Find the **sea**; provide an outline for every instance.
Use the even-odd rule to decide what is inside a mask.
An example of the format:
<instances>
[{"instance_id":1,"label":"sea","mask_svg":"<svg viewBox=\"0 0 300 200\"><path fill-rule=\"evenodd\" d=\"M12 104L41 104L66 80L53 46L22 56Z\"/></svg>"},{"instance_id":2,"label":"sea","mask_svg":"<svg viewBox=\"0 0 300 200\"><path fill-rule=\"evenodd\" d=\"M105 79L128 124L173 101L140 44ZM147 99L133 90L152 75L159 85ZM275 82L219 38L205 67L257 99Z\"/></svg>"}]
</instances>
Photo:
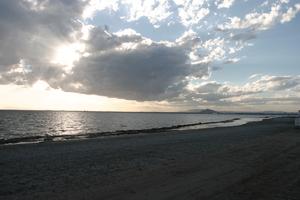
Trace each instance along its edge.
<instances>
[{"instance_id":1,"label":"sea","mask_svg":"<svg viewBox=\"0 0 300 200\"><path fill-rule=\"evenodd\" d=\"M263 115L229 114L208 114L186 113L168 113L146 112L100 112L68 111L26 111L2 110L0 113L0 144L26 142L57 139L70 139L84 137L111 135L136 133L145 131L152 132L166 130L174 130L210 128L216 127L241 125L253 121L259 121L265 118L274 116Z\"/></svg>"}]
</instances>

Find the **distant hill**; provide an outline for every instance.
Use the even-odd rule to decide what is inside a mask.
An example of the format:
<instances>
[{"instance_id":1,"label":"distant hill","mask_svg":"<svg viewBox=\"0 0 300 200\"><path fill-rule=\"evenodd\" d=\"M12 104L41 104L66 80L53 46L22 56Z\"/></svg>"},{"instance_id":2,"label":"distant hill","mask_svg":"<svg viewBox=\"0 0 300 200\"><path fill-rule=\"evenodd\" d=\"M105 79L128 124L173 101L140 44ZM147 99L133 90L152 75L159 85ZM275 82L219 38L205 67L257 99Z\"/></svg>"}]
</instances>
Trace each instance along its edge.
<instances>
[{"instance_id":1,"label":"distant hill","mask_svg":"<svg viewBox=\"0 0 300 200\"><path fill-rule=\"evenodd\" d=\"M230 111L225 111L221 113L224 114L234 114L249 115L295 115L298 113L294 112L290 112L276 111L258 111L248 112L244 111L240 112Z\"/></svg>"},{"instance_id":2,"label":"distant hill","mask_svg":"<svg viewBox=\"0 0 300 200\"><path fill-rule=\"evenodd\" d=\"M215 114L220 113L216 111L211 109L194 109L187 111L191 113L204 114Z\"/></svg>"},{"instance_id":3,"label":"distant hill","mask_svg":"<svg viewBox=\"0 0 300 200\"><path fill-rule=\"evenodd\" d=\"M240 112L232 111L217 111L210 109L190 109L192 110L188 110L187 113L204 114L231 114L248 115L297 115L297 113L295 112L290 112L274 111L270 111L252 112L248 112L244 111Z\"/></svg>"}]
</instances>

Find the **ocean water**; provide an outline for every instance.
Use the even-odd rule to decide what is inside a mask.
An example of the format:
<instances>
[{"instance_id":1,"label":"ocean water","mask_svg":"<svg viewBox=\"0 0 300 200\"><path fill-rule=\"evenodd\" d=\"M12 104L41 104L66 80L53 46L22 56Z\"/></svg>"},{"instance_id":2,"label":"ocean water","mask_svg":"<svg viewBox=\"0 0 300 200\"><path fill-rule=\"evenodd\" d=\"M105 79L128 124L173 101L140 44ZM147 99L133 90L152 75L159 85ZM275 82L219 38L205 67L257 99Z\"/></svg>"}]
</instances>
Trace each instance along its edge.
<instances>
[{"instance_id":1,"label":"ocean water","mask_svg":"<svg viewBox=\"0 0 300 200\"><path fill-rule=\"evenodd\" d=\"M255 121L260 120L266 116L258 115L245 115L223 114L201 114L167 113L134 113L112 112L80 112L58 111L0 111L0 139L5 140L15 138L21 138L41 136L58 136L71 135L100 134L106 132L110 132L132 130L137 130L157 128L168 127L179 125L191 124L196 123L217 122L236 118L240 118L240 120L236 120L232 125L238 125L250 121ZM215 123L217 124L190 126L189 125L183 129L196 128L204 128L218 126L225 123Z\"/></svg>"}]
</instances>

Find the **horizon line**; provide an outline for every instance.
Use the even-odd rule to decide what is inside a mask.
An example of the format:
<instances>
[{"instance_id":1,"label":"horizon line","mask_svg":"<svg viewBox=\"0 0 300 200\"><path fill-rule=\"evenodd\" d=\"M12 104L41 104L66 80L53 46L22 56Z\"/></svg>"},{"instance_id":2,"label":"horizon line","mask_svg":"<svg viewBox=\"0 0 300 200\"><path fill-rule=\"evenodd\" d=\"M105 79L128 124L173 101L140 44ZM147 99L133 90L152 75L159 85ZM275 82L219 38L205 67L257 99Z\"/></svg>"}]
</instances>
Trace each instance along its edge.
<instances>
[{"instance_id":1,"label":"horizon line","mask_svg":"<svg viewBox=\"0 0 300 200\"><path fill-rule=\"evenodd\" d=\"M42 111L53 112L94 112L113 113L191 113L191 114L195 113L200 113L201 111L210 110L214 111L217 113L212 113L211 114L216 114L221 113L219 114L228 113L268 113L266 114L275 113L296 113L300 112L300 110L298 111L290 112L292 111L272 111L274 110L266 111L222 111L211 109L206 108L204 109L199 109L199 111L191 111L195 109L190 110L180 111L116 111L110 110L112 111L98 110L72 110L50 109L49 110L45 109L4 109L0 108L0 111L37 111L44 112ZM208 114L210 114L210 113L205 113ZM204 113L202 113L202 114L206 114Z\"/></svg>"}]
</instances>

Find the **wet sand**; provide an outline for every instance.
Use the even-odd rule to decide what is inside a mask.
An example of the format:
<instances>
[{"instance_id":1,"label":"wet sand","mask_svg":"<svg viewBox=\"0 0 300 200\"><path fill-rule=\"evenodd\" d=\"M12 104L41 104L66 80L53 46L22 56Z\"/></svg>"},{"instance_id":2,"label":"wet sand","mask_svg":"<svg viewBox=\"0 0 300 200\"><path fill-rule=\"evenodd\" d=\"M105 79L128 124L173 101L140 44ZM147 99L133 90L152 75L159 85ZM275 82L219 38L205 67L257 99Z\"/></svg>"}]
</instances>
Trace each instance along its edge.
<instances>
[{"instance_id":1,"label":"wet sand","mask_svg":"<svg viewBox=\"0 0 300 200\"><path fill-rule=\"evenodd\" d=\"M5 145L0 145L0 199L159 199L241 199L245 200L256 199L300 199L300 129L293 129L293 118L277 118L247 124L242 126L195 130L173 131L119 136L67 141L47 142L37 144Z\"/></svg>"}]
</instances>

